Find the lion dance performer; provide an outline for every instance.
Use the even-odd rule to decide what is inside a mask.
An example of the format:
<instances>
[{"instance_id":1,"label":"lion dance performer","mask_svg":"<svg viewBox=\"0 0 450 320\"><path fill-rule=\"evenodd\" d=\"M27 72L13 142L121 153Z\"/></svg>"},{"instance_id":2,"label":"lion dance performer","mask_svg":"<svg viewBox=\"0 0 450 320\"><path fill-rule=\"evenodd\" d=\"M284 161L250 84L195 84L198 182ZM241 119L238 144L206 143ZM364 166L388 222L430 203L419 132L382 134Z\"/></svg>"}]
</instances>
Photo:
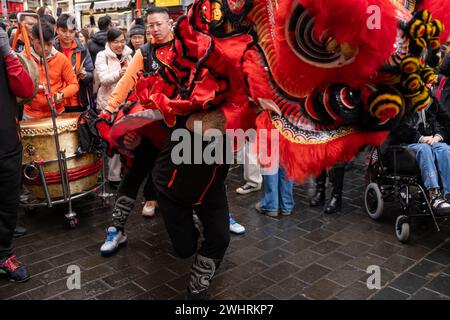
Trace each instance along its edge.
<instances>
[{"instance_id":1,"label":"lion dance performer","mask_svg":"<svg viewBox=\"0 0 450 320\"><path fill-rule=\"evenodd\" d=\"M391 129L406 112L414 112L427 106L430 101L430 85L435 79L435 68L441 62L437 51L444 26L426 10L418 10L414 1L364 0L251 0L198 0L177 22L169 59L155 46L151 54L155 67L150 86L147 77L140 75L135 87L136 105L150 116L147 123L154 121L160 115L172 134L177 129L189 129L191 141L213 127L223 135L227 129L247 129L255 126L259 129L277 129L280 144L280 159L289 176L300 182L337 163L351 160L362 146L382 144ZM210 283L225 253L229 242L227 202L224 183L229 168L226 163L210 164L174 163L171 155L178 142L169 139L156 160L153 176L158 191L160 208L175 250L182 258L196 254L188 286L188 297L194 299L206 298ZM137 121L125 121L126 117L101 131L113 148L123 149L123 123L127 123L127 130L135 130L147 124L143 116ZM204 241L197 253L198 232L192 221L192 211L196 212L203 224ZM164 92L154 90L155 80L165 85ZM199 152L203 152L211 143L206 136ZM194 130L196 120L202 121L201 130Z\"/></svg>"}]
</instances>

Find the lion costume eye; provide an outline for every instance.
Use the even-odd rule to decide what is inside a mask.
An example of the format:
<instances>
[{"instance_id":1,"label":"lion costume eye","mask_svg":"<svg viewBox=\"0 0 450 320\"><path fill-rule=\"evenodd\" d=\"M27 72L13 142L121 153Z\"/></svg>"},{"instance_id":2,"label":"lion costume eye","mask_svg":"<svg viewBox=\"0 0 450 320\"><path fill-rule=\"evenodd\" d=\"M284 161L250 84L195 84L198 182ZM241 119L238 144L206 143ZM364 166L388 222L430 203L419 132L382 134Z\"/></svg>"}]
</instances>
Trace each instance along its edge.
<instances>
[{"instance_id":1,"label":"lion costume eye","mask_svg":"<svg viewBox=\"0 0 450 320\"><path fill-rule=\"evenodd\" d=\"M286 37L290 47L300 59L307 63L320 68L338 68L344 66L353 62L359 51L355 48L349 51L352 53L349 55L347 50L331 37L324 37L319 41L314 35L314 16L306 9L300 5L296 5L286 25Z\"/></svg>"}]
</instances>

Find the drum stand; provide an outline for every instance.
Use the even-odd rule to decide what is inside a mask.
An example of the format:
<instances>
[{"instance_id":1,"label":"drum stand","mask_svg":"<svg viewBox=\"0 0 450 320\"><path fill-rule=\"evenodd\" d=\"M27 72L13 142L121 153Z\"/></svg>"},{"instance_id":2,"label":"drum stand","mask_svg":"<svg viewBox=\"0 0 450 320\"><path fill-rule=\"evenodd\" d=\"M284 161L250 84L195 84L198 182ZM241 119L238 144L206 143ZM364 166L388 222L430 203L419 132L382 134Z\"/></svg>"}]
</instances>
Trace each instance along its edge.
<instances>
[{"instance_id":1,"label":"drum stand","mask_svg":"<svg viewBox=\"0 0 450 320\"><path fill-rule=\"evenodd\" d=\"M107 206L107 200L112 196L105 191L105 161L103 161L102 179L101 183L96 186L92 189L83 193L72 196L70 188L70 183L68 175L66 152L65 150L61 150L60 145L56 121L57 115L56 109L51 94L51 89L47 59L42 59L43 61L47 85L45 87L45 93L48 105L50 107L55 144L63 192L63 199L53 201L49 193L48 186L46 181L43 167L43 163L33 162L30 166L38 169L39 176L43 187L46 201L41 203L25 205L26 208L30 209L34 207L47 205L50 209L55 204L64 203L68 203L68 211L65 215L70 227L73 228L78 224L77 214L72 210L72 200L97 191L101 188L103 192L99 195L102 199L103 208ZM18 21L21 21L22 16L32 16L38 20L39 34L41 48L45 48L42 29L42 23L38 14L32 13L18 13Z\"/></svg>"},{"instance_id":2,"label":"drum stand","mask_svg":"<svg viewBox=\"0 0 450 320\"><path fill-rule=\"evenodd\" d=\"M109 199L115 196L113 193L108 193L106 190L105 160L103 163L100 180L94 187L84 192L72 195L70 188L70 182L68 177L67 160L65 150L61 150L60 154L62 162L62 166L61 185L64 196L62 199L54 200L52 198L49 191L48 184L45 178L44 168L45 162L33 162L25 166L24 171L25 177L29 180L33 180L39 178L45 198L45 200L41 201L28 202L23 204L22 205L26 211L32 210L38 207L46 207L51 208L55 205L66 203L68 204L68 210L65 216L70 227L73 228L77 227L78 221L77 214L73 211L72 200L80 198L90 194L97 194L102 201L102 207L105 208L110 205ZM28 169L34 170L38 174L30 177Z\"/></svg>"}]
</instances>

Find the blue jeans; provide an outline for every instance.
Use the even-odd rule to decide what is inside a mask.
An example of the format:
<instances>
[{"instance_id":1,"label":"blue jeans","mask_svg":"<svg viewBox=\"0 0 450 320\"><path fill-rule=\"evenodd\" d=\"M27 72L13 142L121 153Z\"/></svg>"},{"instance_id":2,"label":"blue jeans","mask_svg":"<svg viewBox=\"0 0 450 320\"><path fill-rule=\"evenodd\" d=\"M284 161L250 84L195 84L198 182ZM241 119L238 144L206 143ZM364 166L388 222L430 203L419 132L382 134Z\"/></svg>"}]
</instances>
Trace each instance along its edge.
<instances>
[{"instance_id":1,"label":"blue jeans","mask_svg":"<svg viewBox=\"0 0 450 320\"><path fill-rule=\"evenodd\" d=\"M445 195L450 194L450 146L445 143L437 143L431 146L424 143L414 143L407 146L416 152L416 158L421 171L422 179L427 190L434 188L439 188L439 178L440 176Z\"/></svg>"},{"instance_id":2,"label":"blue jeans","mask_svg":"<svg viewBox=\"0 0 450 320\"><path fill-rule=\"evenodd\" d=\"M280 208L282 212L290 212L294 209L293 188L293 180L286 180L286 175L284 169L280 168L276 174L272 175L263 175L264 196L260 203L260 208L266 211L278 211Z\"/></svg>"}]
</instances>

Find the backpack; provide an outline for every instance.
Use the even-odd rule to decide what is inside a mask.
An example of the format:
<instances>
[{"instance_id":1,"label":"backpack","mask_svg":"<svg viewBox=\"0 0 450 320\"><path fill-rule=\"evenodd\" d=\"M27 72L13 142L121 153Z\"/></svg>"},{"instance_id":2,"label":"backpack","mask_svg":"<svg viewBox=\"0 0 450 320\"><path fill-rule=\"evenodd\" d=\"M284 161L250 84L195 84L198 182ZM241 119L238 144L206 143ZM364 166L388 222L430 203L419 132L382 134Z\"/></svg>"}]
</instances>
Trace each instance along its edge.
<instances>
[{"instance_id":1,"label":"backpack","mask_svg":"<svg viewBox=\"0 0 450 320\"><path fill-rule=\"evenodd\" d=\"M150 74L154 74L159 68L158 64L153 57L153 53L154 49L153 45L148 42L141 47L141 52L143 57L144 67L144 76L146 76Z\"/></svg>"}]
</instances>

